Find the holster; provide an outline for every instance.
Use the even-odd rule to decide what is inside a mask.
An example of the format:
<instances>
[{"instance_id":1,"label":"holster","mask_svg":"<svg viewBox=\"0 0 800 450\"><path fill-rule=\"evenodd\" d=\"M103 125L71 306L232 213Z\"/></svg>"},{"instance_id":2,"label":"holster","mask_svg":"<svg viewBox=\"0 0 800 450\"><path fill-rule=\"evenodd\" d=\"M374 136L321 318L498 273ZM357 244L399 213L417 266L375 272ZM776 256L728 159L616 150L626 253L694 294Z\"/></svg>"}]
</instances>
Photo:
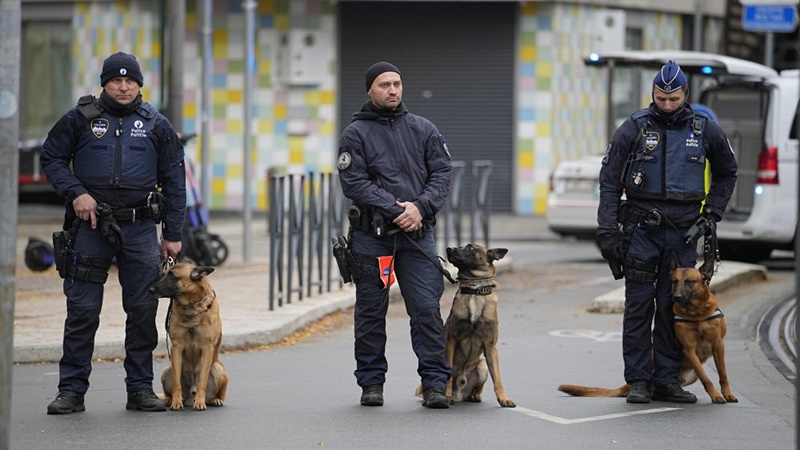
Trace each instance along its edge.
<instances>
[{"instance_id":1,"label":"holster","mask_svg":"<svg viewBox=\"0 0 800 450\"><path fill-rule=\"evenodd\" d=\"M61 231L53 233L53 238L54 258L57 271L62 279L69 277L69 269L72 257L72 251L80 222L75 213L71 205L67 204Z\"/></svg>"},{"instance_id":2,"label":"holster","mask_svg":"<svg viewBox=\"0 0 800 450\"><path fill-rule=\"evenodd\" d=\"M60 277L64 280L67 276L67 267L71 250L68 246L69 239L66 232L63 230L58 232L54 232L53 235L54 260L57 271Z\"/></svg>"},{"instance_id":3,"label":"holster","mask_svg":"<svg viewBox=\"0 0 800 450\"><path fill-rule=\"evenodd\" d=\"M380 287L384 287L384 283L381 276L379 261L377 256L356 253L351 250L348 240L343 235L336 238L331 238L331 242L333 246L333 254L335 259L344 283L356 283L354 284L369 283L375 284Z\"/></svg>"}]
</instances>

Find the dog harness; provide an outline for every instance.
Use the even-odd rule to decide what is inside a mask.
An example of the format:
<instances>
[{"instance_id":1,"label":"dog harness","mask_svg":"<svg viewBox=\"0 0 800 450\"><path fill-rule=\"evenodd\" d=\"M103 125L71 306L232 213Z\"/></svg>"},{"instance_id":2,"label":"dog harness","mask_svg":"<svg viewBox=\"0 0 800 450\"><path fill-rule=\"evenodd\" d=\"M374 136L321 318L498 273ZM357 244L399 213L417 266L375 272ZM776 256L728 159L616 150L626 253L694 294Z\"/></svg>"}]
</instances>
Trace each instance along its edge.
<instances>
[{"instance_id":1,"label":"dog harness","mask_svg":"<svg viewBox=\"0 0 800 450\"><path fill-rule=\"evenodd\" d=\"M724 317L724 315L718 307L713 314L706 318L701 320L694 320L685 318L675 313L674 318L673 317L674 322L695 322L708 321Z\"/></svg>"}]
</instances>

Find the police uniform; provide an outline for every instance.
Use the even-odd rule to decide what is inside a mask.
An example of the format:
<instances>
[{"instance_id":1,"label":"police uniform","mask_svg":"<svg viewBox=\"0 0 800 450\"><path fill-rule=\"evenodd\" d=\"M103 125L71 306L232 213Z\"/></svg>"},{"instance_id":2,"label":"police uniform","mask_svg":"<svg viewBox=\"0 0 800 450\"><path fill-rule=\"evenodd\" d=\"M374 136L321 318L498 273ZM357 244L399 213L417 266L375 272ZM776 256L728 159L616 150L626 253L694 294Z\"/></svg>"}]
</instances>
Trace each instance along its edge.
<instances>
[{"instance_id":1,"label":"police uniform","mask_svg":"<svg viewBox=\"0 0 800 450\"><path fill-rule=\"evenodd\" d=\"M451 373L444 354L445 338L439 302L444 289L442 275L434 264L436 248L431 227L433 218L443 205L449 193L452 167L444 139L434 125L425 118L409 113L401 102L395 111L380 110L368 101L344 130L339 141L338 167L342 190L358 209L360 218L351 218L351 245L353 253L371 256L393 256L394 269L410 320L412 347L419 360L418 371L423 388L444 389ZM380 386L381 392L388 366L385 355L388 290L370 280L356 280L355 329L356 382L360 387ZM394 203L398 201L413 201L421 213L425 227L413 238L406 236L391 221L404 211ZM399 72L393 65L370 69L374 72L384 69ZM378 73L371 76L368 70L367 90Z\"/></svg>"},{"instance_id":2,"label":"police uniform","mask_svg":"<svg viewBox=\"0 0 800 450\"><path fill-rule=\"evenodd\" d=\"M129 394L152 389L153 372L152 353L159 341L155 320L159 300L147 291L160 277L161 259L156 222L162 220L162 238L167 241L180 242L186 200L182 145L173 127L165 117L139 97L124 115L107 107L107 94L103 92L100 100L90 96L84 97L54 125L42 147L41 160L43 171L58 194L67 201L67 226L71 219L72 200L88 192L109 213L107 217L98 217L98 221L114 227L116 237L105 235L100 224L93 230L88 221L76 222L75 238L64 282L67 307L60 372L59 390L82 396L88 390L95 336L103 303L104 283L108 267L115 258L122 290L123 308L127 315L125 344L126 356L124 361L126 387ZM115 76L129 76L142 85L141 73L133 55L117 53L106 60L101 78L102 85ZM157 186L161 188L165 201L150 204ZM73 411L54 411L49 408L49 413L64 413Z\"/></svg>"},{"instance_id":3,"label":"police uniform","mask_svg":"<svg viewBox=\"0 0 800 450\"><path fill-rule=\"evenodd\" d=\"M681 357L681 347L675 336L672 321L672 300L670 292L670 261L674 253L680 265L694 267L698 259L695 244L686 244L684 236L702 213L713 220L721 220L736 181L737 165L733 151L721 127L705 115L696 112L686 103L669 115L651 103L649 108L636 112L616 130L603 158L600 176L600 196L597 234L602 249L610 247L609 241L623 242L621 259L625 281L625 308L623 322L623 356L626 380L629 384L644 381L656 387L670 386L675 390ZM686 85L686 79L678 65L671 61L655 76L654 87L668 93ZM710 163L711 183L707 196L704 183L706 161ZM678 391L679 401L690 401L693 396L689 394L685 397ZM623 190L626 196L625 205L620 209Z\"/></svg>"}]
</instances>

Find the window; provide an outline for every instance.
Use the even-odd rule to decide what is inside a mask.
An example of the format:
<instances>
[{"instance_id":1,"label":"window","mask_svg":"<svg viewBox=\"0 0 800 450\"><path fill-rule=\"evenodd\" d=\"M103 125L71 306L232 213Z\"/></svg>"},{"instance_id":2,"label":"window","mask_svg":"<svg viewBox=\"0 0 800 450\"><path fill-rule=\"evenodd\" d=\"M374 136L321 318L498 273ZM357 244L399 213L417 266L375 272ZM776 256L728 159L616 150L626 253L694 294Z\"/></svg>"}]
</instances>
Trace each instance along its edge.
<instances>
[{"instance_id":1,"label":"window","mask_svg":"<svg viewBox=\"0 0 800 450\"><path fill-rule=\"evenodd\" d=\"M43 140L50 129L63 114L74 105L77 99L73 99L71 58L72 32L70 21L23 21L22 26L20 94L20 140Z\"/></svg>"}]
</instances>

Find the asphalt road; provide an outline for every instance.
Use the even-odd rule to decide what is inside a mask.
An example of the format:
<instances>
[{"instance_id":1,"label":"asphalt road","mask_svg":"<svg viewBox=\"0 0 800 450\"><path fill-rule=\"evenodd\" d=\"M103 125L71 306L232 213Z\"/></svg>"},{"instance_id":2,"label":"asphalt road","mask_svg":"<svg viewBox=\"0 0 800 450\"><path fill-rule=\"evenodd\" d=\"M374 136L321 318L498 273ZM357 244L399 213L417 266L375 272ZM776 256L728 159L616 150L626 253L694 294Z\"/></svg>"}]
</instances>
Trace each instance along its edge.
<instances>
[{"instance_id":1,"label":"asphalt road","mask_svg":"<svg viewBox=\"0 0 800 450\"><path fill-rule=\"evenodd\" d=\"M352 449L456 448L627 449L723 448L728 449L794 449L795 426L795 387L762 351L757 333L759 321L771 307L795 292L792 268L770 270L768 280L727 290L718 297L730 329L726 341L728 372L739 404L713 405L699 383L688 388L700 398L694 406L663 403L629 405L622 399L572 398L555 390L562 383L616 387L623 383L620 344L621 315L587 313L593 298L616 287L592 243L547 241L506 243L515 259L514 270L500 277L500 359L503 384L518 408L499 408L488 381L481 404L457 404L447 410L426 410L413 394L418 379L402 302L393 302L389 312L388 375L385 406L376 409L358 406L360 391L353 376L352 324L348 313L333 315L290 343L256 351L223 354L222 359L231 375L229 397L224 407L201 412L188 411L156 413L126 412L122 362L95 363L85 413L51 417L44 413L57 385L57 364L15 365L13 376L11 449L197 448L276 449L329 448ZM442 300L443 314L449 309L453 291L448 290ZM156 362L157 373L168 363L164 359ZM716 383L713 364L705 366Z\"/></svg>"}]
</instances>

